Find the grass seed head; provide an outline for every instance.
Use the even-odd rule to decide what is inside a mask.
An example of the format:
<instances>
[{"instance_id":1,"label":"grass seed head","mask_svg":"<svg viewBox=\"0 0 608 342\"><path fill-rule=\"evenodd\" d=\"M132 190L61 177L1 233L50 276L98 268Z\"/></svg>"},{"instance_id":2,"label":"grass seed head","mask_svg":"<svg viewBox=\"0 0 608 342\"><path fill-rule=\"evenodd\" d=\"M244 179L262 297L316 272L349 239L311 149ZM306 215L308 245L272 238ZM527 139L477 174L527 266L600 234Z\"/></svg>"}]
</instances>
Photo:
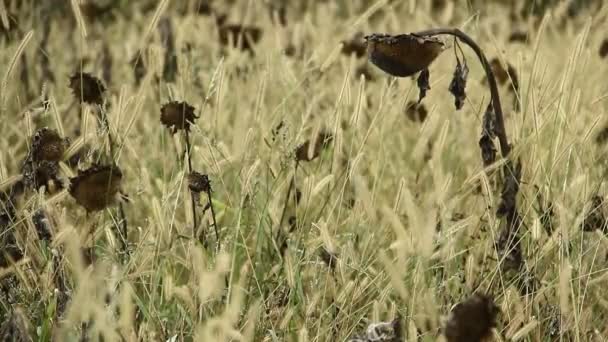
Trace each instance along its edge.
<instances>
[{"instance_id":1,"label":"grass seed head","mask_svg":"<svg viewBox=\"0 0 608 342\"><path fill-rule=\"evenodd\" d=\"M103 103L103 99L106 88L101 80L87 73L81 72L76 72L71 76L69 85L72 90L73 94L78 101L94 105L100 105Z\"/></svg>"},{"instance_id":2,"label":"grass seed head","mask_svg":"<svg viewBox=\"0 0 608 342\"><path fill-rule=\"evenodd\" d=\"M448 321L444 330L444 334L448 342L478 342L482 341L490 335L492 329L496 324L496 319L500 310L489 295L474 294L463 302L457 304L453 309L449 316Z\"/></svg>"},{"instance_id":3,"label":"grass seed head","mask_svg":"<svg viewBox=\"0 0 608 342\"><path fill-rule=\"evenodd\" d=\"M393 76L400 77L406 77L411 76L429 67L434 60L439 56L444 49L444 43L437 39L429 37L423 37L412 34L391 35L385 34L373 34L364 37L367 45L367 49L369 60L375 65L385 72Z\"/></svg>"},{"instance_id":4,"label":"grass seed head","mask_svg":"<svg viewBox=\"0 0 608 342\"><path fill-rule=\"evenodd\" d=\"M172 134L179 130L190 131L190 125L199 117L194 112L195 108L187 103L183 102L172 101L172 102L167 103L161 107L161 123L171 130Z\"/></svg>"},{"instance_id":5,"label":"grass seed head","mask_svg":"<svg viewBox=\"0 0 608 342\"><path fill-rule=\"evenodd\" d=\"M108 165L101 166L99 165L94 165L83 171L79 171L78 175L70 179L70 183L69 192L79 205L85 208L89 212L99 211L104 209L113 203L116 195L119 191L123 175L118 166Z\"/></svg>"}]
</instances>

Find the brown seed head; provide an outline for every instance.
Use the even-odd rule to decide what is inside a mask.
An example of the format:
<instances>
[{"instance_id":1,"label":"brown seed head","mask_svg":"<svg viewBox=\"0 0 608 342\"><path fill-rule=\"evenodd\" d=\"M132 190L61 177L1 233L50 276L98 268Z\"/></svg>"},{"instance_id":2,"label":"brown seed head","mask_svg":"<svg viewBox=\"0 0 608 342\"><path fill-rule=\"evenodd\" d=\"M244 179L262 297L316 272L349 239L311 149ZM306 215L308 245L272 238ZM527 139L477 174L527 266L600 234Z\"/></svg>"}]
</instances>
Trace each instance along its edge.
<instances>
[{"instance_id":1,"label":"brown seed head","mask_svg":"<svg viewBox=\"0 0 608 342\"><path fill-rule=\"evenodd\" d=\"M95 165L84 171L79 171L78 176L70 179L69 193L75 198L76 202L85 208L89 212L102 210L110 205L114 200L115 196L119 190L122 178L122 173L118 167L109 165L103 166Z\"/></svg>"},{"instance_id":2,"label":"brown seed head","mask_svg":"<svg viewBox=\"0 0 608 342\"><path fill-rule=\"evenodd\" d=\"M207 174L203 174L193 171L188 176L188 185L190 190L196 193L206 192L211 191L211 187L209 178Z\"/></svg>"},{"instance_id":3,"label":"brown seed head","mask_svg":"<svg viewBox=\"0 0 608 342\"><path fill-rule=\"evenodd\" d=\"M33 138L32 145L32 150L34 161L43 161L41 160L57 162L61 160L68 144L68 140L61 138L57 131L46 127L38 130Z\"/></svg>"},{"instance_id":4,"label":"brown seed head","mask_svg":"<svg viewBox=\"0 0 608 342\"><path fill-rule=\"evenodd\" d=\"M164 104L161 108L161 123L170 129L174 133L178 130L190 131L190 125L199 117L194 114L194 107L185 102L180 102L175 101Z\"/></svg>"},{"instance_id":5,"label":"brown seed head","mask_svg":"<svg viewBox=\"0 0 608 342\"><path fill-rule=\"evenodd\" d=\"M478 342L490 335L492 329L495 325L499 309L490 297L486 295L475 294L467 299L467 300L456 305L450 314L449 318L444 331L444 334L448 342Z\"/></svg>"},{"instance_id":6,"label":"brown seed head","mask_svg":"<svg viewBox=\"0 0 608 342\"><path fill-rule=\"evenodd\" d=\"M433 61L439 56L444 49L444 43L437 39L429 37L423 37L412 34L403 34L394 36L385 34L373 34L364 37L367 44L367 50L370 61L382 70L391 75L398 77L407 77L428 68Z\"/></svg>"},{"instance_id":7,"label":"brown seed head","mask_svg":"<svg viewBox=\"0 0 608 342\"><path fill-rule=\"evenodd\" d=\"M106 90L106 89L102 82L97 78L87 73L77 72L70 77L70 83L69 85L74 95L79 101L93 105L94 104L101 105L103 102L103 96Z\"/></svg>"}]
</instances>

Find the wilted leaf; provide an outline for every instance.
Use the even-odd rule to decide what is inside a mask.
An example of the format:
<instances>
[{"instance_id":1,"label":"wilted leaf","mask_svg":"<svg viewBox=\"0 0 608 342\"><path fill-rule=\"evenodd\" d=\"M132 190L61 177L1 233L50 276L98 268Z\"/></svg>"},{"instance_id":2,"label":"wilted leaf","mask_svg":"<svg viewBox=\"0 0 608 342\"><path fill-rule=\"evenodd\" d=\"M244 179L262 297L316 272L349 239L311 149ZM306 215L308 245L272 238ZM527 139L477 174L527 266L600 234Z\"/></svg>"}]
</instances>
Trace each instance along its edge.
<instances>
[{"instance_id":1,"label":"wilted leaf","mask_svg":"<svg viewBox=\"0 0 608 342\"><path fill-rule=\"evenodd\" d=\"M522 166L519 160L515 166L510 160L504 167L503 171L504 181L503 187L501 195L501 200L496 213L500 218L516 211L516 198L519 190Z\"/></svg>"},{"instance_id":2,"label":"wilted leaf","mask_svg":"<svg viewBox=\"0 0 608 342\"><path fill-rule=\"evenodd\" d=\"M419 89L419 97L418 102L419 104L426 95L427 91L431 89L430 84L430 73L428 69L424 69L419 75L417 81L417 85Z\"/></svg>"},{"instance_id":3,"label":"wilted leaf","mask_svg":"<svg viewBox=\"0 0 608 342\"><path fill-rule=\"evenodd\" d=\"M482 134L488 135L493 140L496 136L496 119L492 103L490 102L487 107L485 112L484 113L482 124Z\"/></svg>"},{"instance_id":4,"label":"wilted leaf","mask_svg":"<svg viewBox=\"0 0 608 342\"><path fill-rule=\"evenodd\" d=\"M448 342L480 342L491 334L491 330L496 324L496 318L500 311L498 307L490 296L478 294L474 294L466 300L456 305L450 314L444 332L444 334Z\"/></svg>"},{"instance_id":5,"label":"wilted leaf","mask_svg":"<svg viewBox=\"0 0 608 342\"><path fill-rule=\"evenodd\" d=\"M501 268L503 272L514 271L519 272L524 265L524 260L521 245L521 240L519 236L519 228L522 222L519 214L516 209L508 213L507 212L506 222L501 231L495 245L499 259L501 263Z\"/></svg>"},{"instance_id":6,"label":"wilted leaf","mask_svg":"<svg viewBox=\"0 0 608 342\"><path fill-rule=\"evenodd\" d=\"M455 99L455 106L458 111L463 107L466 96L466 84L469 71L468 67L466 63L462 63L458 60L456 68L453 74L453 78L449 86L449 91L454 95Z\"/></svg>"},{"instance_id":7,"label":"wilted leaf","mask_svg":"<svg viewBox=\"0 0 608 342\"><path fill-rule=\"evenodd\" d=\"M385 34L373 34L364 37L367 44L367 50L370 61L388 74L398 77L408 77L428 68L444 49L444 43L435 38L418 36L414 34L403 34L394 36Z\"/></svg>"},{"instance_id":8,"label":"wilted leaf","mask_svg":"<svg viewBox=\"0 0 608 342\"><path fill-rule=\"evenodd\" d=\"M496 161L496 157L497 151L494 145L492 138L486 134L482 134L482 135L479 141L479 145L481 150L481 154L483 165L487 167L492 164Z\"/></svg>"}]
</instances>

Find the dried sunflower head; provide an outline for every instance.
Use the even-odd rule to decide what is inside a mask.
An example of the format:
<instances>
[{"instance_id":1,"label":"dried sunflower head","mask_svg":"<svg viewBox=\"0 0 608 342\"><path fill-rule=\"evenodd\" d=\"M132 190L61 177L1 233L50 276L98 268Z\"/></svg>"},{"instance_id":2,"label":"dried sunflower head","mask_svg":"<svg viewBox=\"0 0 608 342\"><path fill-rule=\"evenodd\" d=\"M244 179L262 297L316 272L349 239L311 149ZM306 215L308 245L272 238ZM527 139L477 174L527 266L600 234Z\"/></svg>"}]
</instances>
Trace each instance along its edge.
<instances>
[{"instance_id":1,"label":"dried sunflower head","mask_svg":"<svg viewBox=\"0 0 608 342\"><path fill-rule=\"evenodd\" d=\"M79 101L93 105L95 104L100 105L103 103L103 96L106 90L106 89L101 80L87 73L81 72L77 72L70 76L69 82L70 81L69 85L74 95Z\"/></svg>"},{"instance_id":2,"label":"dried sunflower head","mask_svg":"<svg viewBox=\"0 0 608 342\"><path fill-rule=\"evenodd\" d=\"M496 323L496 318L500 310L489 295L474 294L463 302L459 303L455 306L450 314L444 333L448 342L474 342L483 341L483 339L490 335L492 329Z\"/></svg>"},{"instance_id":3,"label":"dried sunflower head","mask_svg":"<svg viewBox=\"0 0 608 342\"><path fill-rule=\"evenodd\" d=\"M202 174L198 172L194 171L188 175L188 185L190 190L195 193L206 192L211 191L211 187L209 178L207 174Z\"/></svg>"},{"instance_id":4,"label":"dried sunflower head","mask_svg":"<svg viewBox=\"0 0 608 342\"><path fill-rule=\"evenodd\" d=\"M35 161L49 161L56 162L61 160L69 142L68 140L61 137L56 130L50 129L45 127L38 130L33 138L32 145L32 154Z\"/></svg>"},{"instance_id":5,"label":"dried sunflower head","mask_svg":"<svg viewBox=\"0 0 608 342\"><path fill-rule=\"evenodd\" d=\"M444 49L444 43L436 38L418 36L414 34L389 35L387 34L373 34L364 37L366 41L369 60L382 70L391 75L398 77L407 77L428 68Z\"/></svg>"},{"instance_id":6,"label":"dried sunflower head","mask_svg":"<svg viewBox=\"0 0 608 342\"><path fill-rule=\"evenodd\" d=\"M109 165L102 166L98 165L94 165L84 171L80 171L76 177L70 179L69 193L74 197L77 203L85 208L89 212L102 210L112 204L119 190L123 174L117 166Z\"/></svg>"},{"instance_id":7,"label":"dried sunflower head","mask_svg":"<svg viewBox=\"0 0 608 342\"><path fill-rule=\"evenodd\" d=\"M199 117L194 112L194 107L185 102L172 101L172 102L167 103L161 107L161 123L170 129L174 133L178 130L190 131L190 125Z\"/></svg>"}]
</instances>

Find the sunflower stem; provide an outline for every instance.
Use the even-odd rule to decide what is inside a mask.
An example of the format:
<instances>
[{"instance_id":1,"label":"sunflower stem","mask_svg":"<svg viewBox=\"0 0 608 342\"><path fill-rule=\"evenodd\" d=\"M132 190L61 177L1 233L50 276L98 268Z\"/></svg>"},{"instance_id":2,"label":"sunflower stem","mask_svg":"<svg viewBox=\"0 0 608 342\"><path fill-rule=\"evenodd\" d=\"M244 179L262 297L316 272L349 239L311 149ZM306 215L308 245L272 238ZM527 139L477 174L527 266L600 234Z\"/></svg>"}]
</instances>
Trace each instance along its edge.
<instances>
[{"instance_id":1,"label":"sunflower stem","mask_svg":"<svg viewBox=\"0 0 608 342\"><path fill-rule=\"evenodd\" d=\"M120 225L116 225L116 226L121 244L121 251L123 255L124 261L128 260L129 253L128 246L128 224L125 213L123 203L119 201L118 206L120 218ZM107 130L107 135L109 147L110 159L113 164L117 166L117 164L114 146L114 140L112 136L109 121L107 115L107 108L100 106L99 108L100 112L100 116L102 123L104 129Z\"/></svg>"},{"instance_id":2,"label":"sunflower stem","mask_svg":"<svg viewBox=\"0 0 608 342\"><path fill-rule=\"evenodd\" d=\"M186 128L185 132L186 148L186 155L188 166L188 171L189 173L193 172L191 157L191 144L190 139L189 132ZM191 191L192 212L193 220L193 234L196 234L198 227L198 223L196 207L196 200L195 196L198 195ZM199 236L199 241L204 245L205 245L203 237L206 235L204 231Z\"/></svg>"},{"instance_id":3,"label":"sunflower stem","mask_svg":"<svg viewBox=\"0 0 608 342\"><path fill-rule=\"evenodd\" d=\"M459 29L445 28L437 28L414 33L415 35L428 37L440 35L451 35L457 38L472 49L475 53L480 61L484 69L489 82L492 105L495 111L496 117L497 135L500 143L501 155L505 158L509 155L511 148L510 143L509 145L504 123L503 114L499 93L495 77L491 67L484 53L477 43L469 36L460 30Z\"/></svg>"},{"instance_id":4,"label":"sunflower stem","mask_svg":"<svg viewBox=\"0 0 608 342\"><path fill-rule=\"evenodd\" d=\"M208 197L209 207L211 211L212 219L217 242L216 243L216 252L219 252L221 243L221 240L218 229L217 224L216 216L214 206L212 201L211 188L209 187L206 192L207 192Z\"/></svg>"}]
</instances>

